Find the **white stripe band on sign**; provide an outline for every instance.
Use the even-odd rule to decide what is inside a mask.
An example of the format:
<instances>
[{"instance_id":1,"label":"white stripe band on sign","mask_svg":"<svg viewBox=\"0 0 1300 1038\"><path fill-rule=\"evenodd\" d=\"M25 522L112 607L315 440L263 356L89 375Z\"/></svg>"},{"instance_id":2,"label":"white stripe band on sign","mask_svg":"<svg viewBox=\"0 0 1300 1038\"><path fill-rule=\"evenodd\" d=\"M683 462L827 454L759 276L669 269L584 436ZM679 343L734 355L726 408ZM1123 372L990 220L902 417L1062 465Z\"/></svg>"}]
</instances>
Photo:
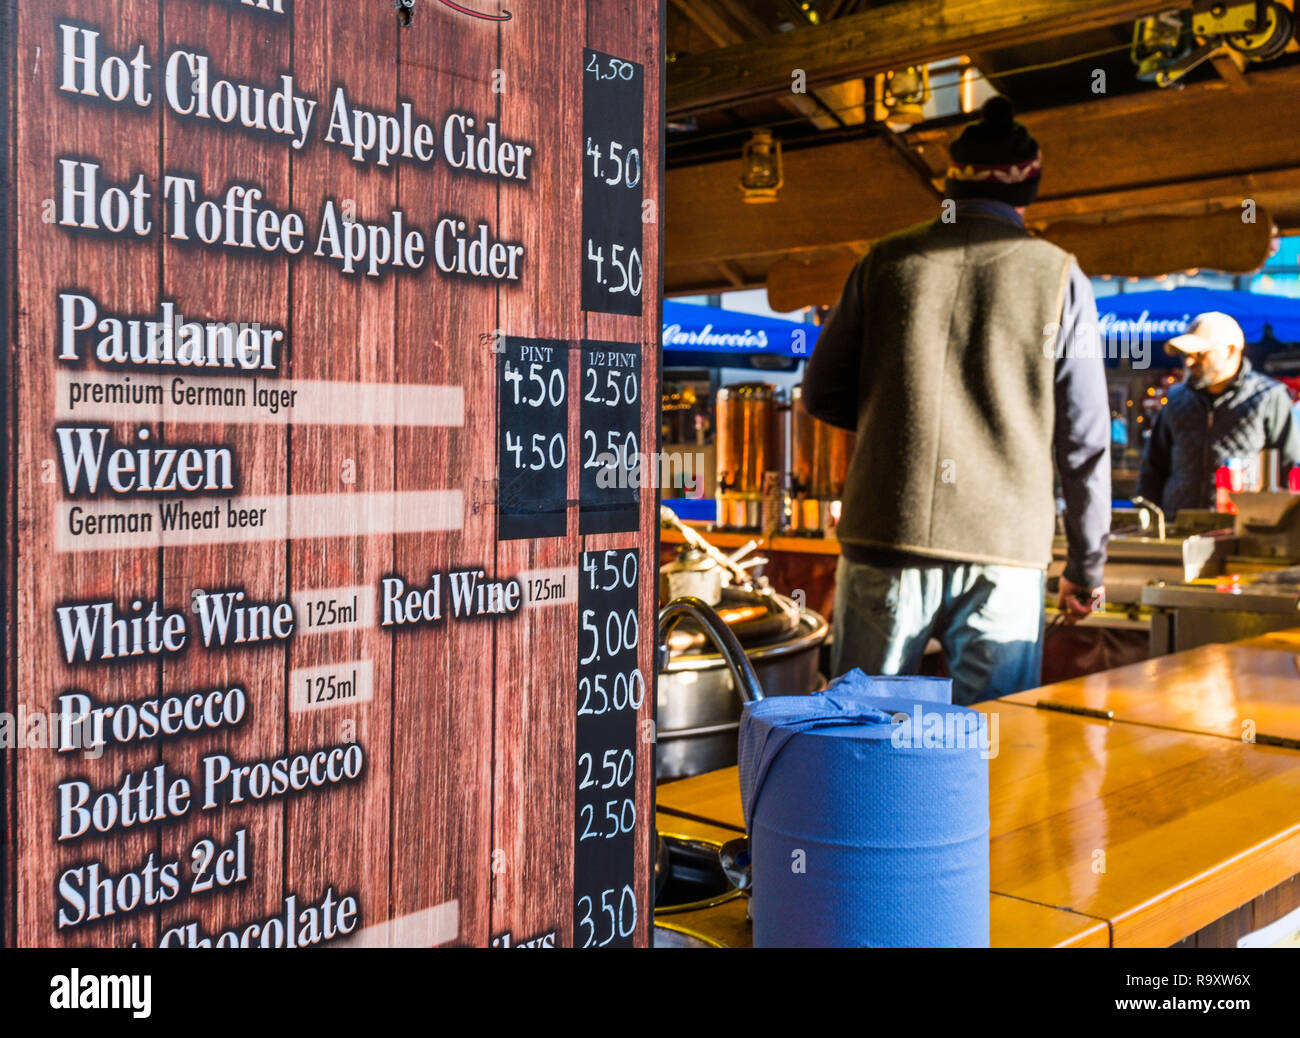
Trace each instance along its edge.
<instances>
[{"instance_id":1,"label":"white stripe band on sign","mask_svg":"<svg viewBox=\"0 0 1300 1038\"><path fill-rule=\"evenodd\" d=\"M331 381L248 378L187 378L182 376L59 370L56 383L56 418L60 420L188 423L365 425L370 426L462 426L464 422L464 394L463 387Z\"/></svg>"},{"instance_id":2,"label":"white stripe band on sign","mask_svg":"<svg viewBox=\"0 0 1300 1038\"><path fill-rule=\"evenodd\" d=\"M578 571L576 567L569 567L537 569L518 572L517 577L523 590L525 607L541 607L577 603Z\"/></svg>"},{"instance_id":3,"label":"white stripe band on sign","mask_svg":"<svg viewBox=\"0 0 1300 1038\"><path fill-rule=\"evenodd\" d=\"M371 660L357 660L348 662L293 669L289 673L290 713L316 711L371 701L373 694L373 668Z\"/></svg>"},{"instance_id":4,"label":"white stripe band on sign","mask_svg":"<svg viewBox=\"0 0 1300 1038\"><path fill-rule=\"evenodd\" d=\"M331 942L325 947L340 948L394 948L433 947L453 942L459 935L459 900L452 900L447 902L365 927L343 938Z\"/></svg>"},{"instance_id":5,"label":"white stripe band on sign","mask_svg":"<svg viewBox=\"0 0 1300 1038\"><path fill-rule=\"evenodd\" d=\"M190 498L135 504L113 501L60 502L56 514L55 544L58 551L98 551L197 545L401 534L460 530L464 520L463 496L460 490L354 493L218 498Z\"/></svg>"},{"instance_id":6,"label":"white stripe band on sign","mask_svg":"<svg viewBox=\"0 0 1300 1038\"><path fill-rule=\"evenodd\" d=\"M334 631L370 628L374 626L375 593L373 588L364 585L299 591L291 596L296 622L296 632L299 636Z\"/></svg>"}]
</instances>

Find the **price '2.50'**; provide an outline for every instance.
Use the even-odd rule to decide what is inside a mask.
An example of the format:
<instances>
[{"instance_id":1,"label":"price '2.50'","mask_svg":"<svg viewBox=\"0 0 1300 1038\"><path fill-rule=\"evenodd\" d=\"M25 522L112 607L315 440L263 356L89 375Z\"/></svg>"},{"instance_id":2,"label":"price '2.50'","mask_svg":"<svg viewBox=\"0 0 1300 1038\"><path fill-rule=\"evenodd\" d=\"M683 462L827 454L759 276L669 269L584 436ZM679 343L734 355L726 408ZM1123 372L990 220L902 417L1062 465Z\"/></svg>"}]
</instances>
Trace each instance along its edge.
<instances>
[{"instance_id":1,"label":"price '2.50'","mask_svg":"<svg viewBox=\"0 0 1300 1038\"><path fill-rule=\"evenodd\" d=\"M631 404L637 401L639 394L639 379L635 371L629 371L620 378L621 372L616 369L606 369L605 374L605 386L601 386L597 369L589 366L584 370L584 381L590 379L590 387L583 396L583 401L615 408L625 402Z\"/></svg>"},{"instance_id":2,"label":"price '2.50'","mask_svg":"<svg viewBox=\"0 0 1300 1038\"><path fill-rule=\"evenodd\" d=\"M607 273L605 269L605 245L598 246L590 236L586 241L586 260L595 264L595 279L611 296L627 292L634 297L640 297L643 284L643 267L639 249L616 243L610 246L609 263L615 273Z\"/></svg>"},{"instance_id":3,"label":"price '2.50'","mask_svg":"<svg viewBox=\"0 0 1300 1038\"><path fill-rule=\"evenodd\" d=\"M636 815L635 803L630 797L603 802L603 821L597 825L597 816L596 804L582 804L579 812L583 825L578 842L589 839L610 839L631 833L635 829Z\"/></svg>"},{"instance_id":4,"label":"price '2.50'","mask_svg":"<svg viewBox=\"0 0 1300 1038\"><path fill-rule=\"evenodd\" d=\"M600 782L593 777L594 763L592 753L582 753L579 758L578 767L584 776L577 786L579 791L598 786L602 791L616 787L622 789L631 782L635 773L635 761L633 751L626 748L620 751L614 747L604 751L601 770L609 775L606 781Z\"/></svg>"},{"instance_id":5,"label":"price '2.50'","mask_svg":"<svg viewBox=\"0 0 1300 1038\"><path fill-rule=\"evenodd\" d=\"M584 441L590 443L590 449L583 468L605 469L615 466L629 472L637 466L638 443L635 433L631 431L621 434L616 430L607 430L606 451L601 452L599 442L593 430L585 430ZM617 441L622 434L621 446Z\"/></svg>"}]
</instances>

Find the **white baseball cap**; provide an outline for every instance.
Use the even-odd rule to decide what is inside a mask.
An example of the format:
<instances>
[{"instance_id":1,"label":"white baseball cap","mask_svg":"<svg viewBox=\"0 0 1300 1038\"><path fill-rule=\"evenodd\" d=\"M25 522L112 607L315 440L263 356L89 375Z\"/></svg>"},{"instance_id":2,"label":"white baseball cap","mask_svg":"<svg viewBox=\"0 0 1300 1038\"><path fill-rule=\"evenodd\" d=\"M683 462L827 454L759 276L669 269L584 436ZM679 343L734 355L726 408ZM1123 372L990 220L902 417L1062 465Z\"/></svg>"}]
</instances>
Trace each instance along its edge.
<instances>
[{"instance_id":1,"label":"white baseball cap","mask_svg":"<svg viewBox=\"0 0 1300 1038\"><path fill-rule=\"evenodd\" d=\"M1167 353L1195 354L1220 346L1236 346L1244 349L1244 333L1237 321L1227 314L1220 312L1205 312L1193 319L1185 333L1169 340L1164 347Z\"/></svg>"}]
</instances>

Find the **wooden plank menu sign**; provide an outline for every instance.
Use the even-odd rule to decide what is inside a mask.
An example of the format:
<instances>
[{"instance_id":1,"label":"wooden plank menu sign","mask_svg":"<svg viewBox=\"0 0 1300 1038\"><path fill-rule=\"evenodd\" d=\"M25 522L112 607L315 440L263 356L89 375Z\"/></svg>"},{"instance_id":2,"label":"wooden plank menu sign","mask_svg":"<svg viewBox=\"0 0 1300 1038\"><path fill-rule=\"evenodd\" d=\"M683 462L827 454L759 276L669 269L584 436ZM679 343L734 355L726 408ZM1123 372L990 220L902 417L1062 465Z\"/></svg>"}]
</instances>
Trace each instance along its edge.
<instances>
[{"instance_id":1,"label":"wooden plank menu sign","mask_svg":"<svg viewBox=\"0 0 1300 1038\"><path fill-rule=\"evenodd\" d=\"M17 0L0 8L5 192L0 212L7 422L3 808L3 941L9 945L148 947L615 946L650 942L656 500L638 486L657 442L660 149L661 9L638 0L422 0L400 5L334 0Z\"/></svg>"}]
</instances>

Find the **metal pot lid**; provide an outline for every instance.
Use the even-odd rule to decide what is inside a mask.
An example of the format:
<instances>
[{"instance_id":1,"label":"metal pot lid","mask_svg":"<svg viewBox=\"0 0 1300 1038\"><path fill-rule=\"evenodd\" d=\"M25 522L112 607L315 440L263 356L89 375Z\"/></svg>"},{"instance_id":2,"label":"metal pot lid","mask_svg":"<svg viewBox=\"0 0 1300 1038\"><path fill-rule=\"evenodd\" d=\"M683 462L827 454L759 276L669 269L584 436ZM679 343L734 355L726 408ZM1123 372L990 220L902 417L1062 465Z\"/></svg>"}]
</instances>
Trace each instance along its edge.
<instances>
[{"instance_id":1,"label":"metal pot lid","mask_svg":"<svg viewBox=\"0 0 1300 1038\"><path fill-rule=\"evenodd\" d=\"M716 611L732 632L746 649L768 644L794 635L799 626L800 614L797 604L790 599L770 593L765 594L731 587L722 588L721 599L715 606ZM713 647L698 626L689 620L683 620L669 638L670 651L683 654L714 653Z\"/></svg>"},{"instance_id":2,"label":"metal pot lid","mask_svg":"<svg viewBox=\"0 0 1300 1038\"><path fill-rule=\"evenodd\" d=\"M794 632L785 639L754 647L746 647L746 656L754 662L777 658L815 648L823 642L829 633L829 625L821 615L811 610L804 609L800 616ZM715 650L672 654L666 672L705 670L726 666L723 659Z\"/></svg>"}]
</instances>

